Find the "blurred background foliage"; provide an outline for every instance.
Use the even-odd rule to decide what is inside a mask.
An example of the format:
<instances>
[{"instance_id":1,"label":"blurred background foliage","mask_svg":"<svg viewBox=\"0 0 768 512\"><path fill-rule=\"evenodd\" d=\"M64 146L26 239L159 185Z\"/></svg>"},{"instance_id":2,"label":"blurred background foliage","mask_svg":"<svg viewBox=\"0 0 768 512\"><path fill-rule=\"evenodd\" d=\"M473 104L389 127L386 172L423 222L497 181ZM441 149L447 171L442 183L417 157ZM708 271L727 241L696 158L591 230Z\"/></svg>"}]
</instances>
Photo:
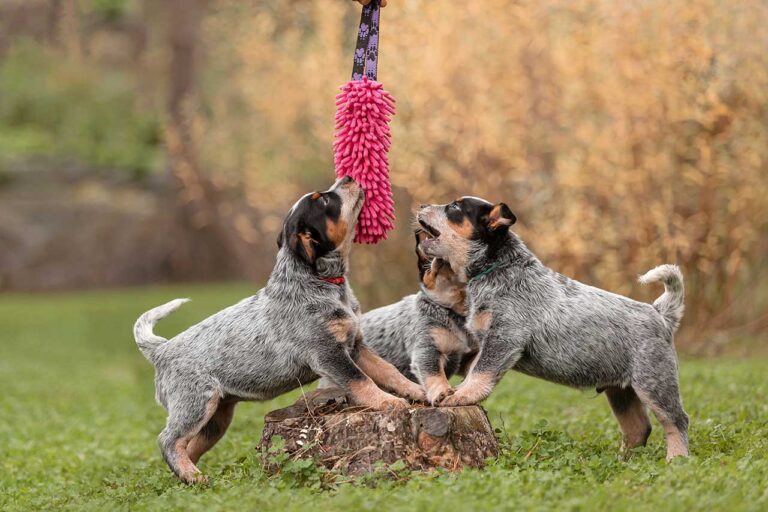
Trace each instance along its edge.
<instances>
[{"instance_id":1,"label":"blurred background foliage","mask_svg":"<svg viewBox=\"0 0 768 512\"><path fill-rule=\"evenodd\" d=\"M59 157L71 157L94 166L113 167L131 172L139 179L157 167L158 150L161 143L158 116L150 111L144 112L135 108L134 92L121 74L102 77L98 68L87 64L63 61L30 41L23 41L11 49L0 64L0 89L3 97L0 109L0 153L17 157L47 155Z\"/></svg>"},{"instance_id":2,"label":"blurred background foliage","mask_svg":"<svg viewBox=\"0 0 768 512\"><path fill-rule=\"evenodd\" d=\"M366 308L383 305L417 289L409 211L418 202L445 202L465 193L508 203L520 219L515 229L546 265L577 279L643 300L652 300L661 290L636 288L635 275L665 261L682 265L687 281L687 312L679 340L691 351L718 351L742 340L760 344L768 325L768 6L762 1L685 0L633 2L601 0L485 0L481 2L435 2L395 0L383 12L379 78L398 101L391 157L398 212L397 229L387 242L354 251L352 281ZM304 191L326 187L333 178L331 146L335 92L349 77L359 6L347 0L4 0L0 10L0 289L40 289L123 285L162 281L228 279L263 281L270 272L283 213Z\"/></svg>"}]
</instances>

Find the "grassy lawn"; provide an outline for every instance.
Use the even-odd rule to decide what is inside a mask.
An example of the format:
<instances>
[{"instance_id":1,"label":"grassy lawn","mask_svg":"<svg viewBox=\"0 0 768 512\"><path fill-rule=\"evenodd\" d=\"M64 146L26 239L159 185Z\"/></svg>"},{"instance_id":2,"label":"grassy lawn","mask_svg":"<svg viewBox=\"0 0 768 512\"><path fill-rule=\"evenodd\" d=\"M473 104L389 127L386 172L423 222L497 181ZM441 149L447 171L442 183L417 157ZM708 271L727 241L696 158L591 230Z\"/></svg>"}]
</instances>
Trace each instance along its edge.
<instances>
[{"instance_id":1,"label":"grassy lawn","mask_svg":"<svg viewBox=\"0 0 768 512\"><path fill-rule=\"evenodd\" d=\"M647 448L636 451L626 463L617 457L620 435L605 398L589 391L573 390L509 373L486 404L493 425L502 431L503 453L487 470L456 474L401 475L398 480L375 479L367 484L341 483L326 491L298 485L289 477L265 478L253 447L260 437L264 413L295 401L295 392L266 403L240 404L228 435L201 462L201 468L212 478L210 487L192 488L180 484L169 472L154 441L164 422L164 410L153 401L152 369L135 348L131 333L132 323L141 312L173 297L188 296L194 300L161 324L158 331L166 337L250 293L251 287L243 284L162 288L52 295L0 295L0 510L65 509L88 510L230 509L295 510L484 510L515 509L768 510L768 360L682 360L682 394L691 420L691 459L664 464L664 439L657 422Z\"/></svg>"}]
</instances>

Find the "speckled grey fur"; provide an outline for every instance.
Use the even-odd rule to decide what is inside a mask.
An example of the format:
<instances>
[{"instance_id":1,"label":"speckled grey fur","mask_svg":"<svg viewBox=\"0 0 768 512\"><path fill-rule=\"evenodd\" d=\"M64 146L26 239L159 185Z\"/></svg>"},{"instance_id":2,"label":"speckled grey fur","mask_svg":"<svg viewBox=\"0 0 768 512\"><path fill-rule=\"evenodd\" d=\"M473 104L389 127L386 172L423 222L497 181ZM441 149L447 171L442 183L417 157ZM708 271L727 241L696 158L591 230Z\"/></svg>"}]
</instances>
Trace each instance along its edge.
<instances>
[{"instance_id":1,"label":"speckled grey fur","mask_svg":"<svg viewBox=\"0 0 768 512\"><path fill-rule=\"evenodd\" d=\"M503 266L478 279L470 281L467 286L470 308L469 321L477 314L487 311L491 313L492 322L489 331L480 334L482 350L475 369L499 371L512 368L528 374L575 387L591 387L624 386L649 379L648 388L656 388L654 373L660 372L666 381L671 372L676 382L676 360L672 336L683 309L662 311L678 321L669 323L655 307L575 281L544 266L514 234L510 233L508 245L496 257L495 261ZM469 262L470 273L491 264L479 252Z\"/></svg>"},{"instance_id":2,"label":"speckled grey fur","mask_svg":"<svg viewBox=\"0 0 768 512\"><path fill-rule=\"evenodd\" d=\"M683 278L675 265L663 265L652 270L641 278L642 282L664 281L666 291L652 306L578 282L549 269L537 259L511 230L491 258L482 240L470 241L468 254L457 258L464 263L464 269L453 268L461 276L475 276L487 269L492 270L467 282L468 325L478 338L480 352L467 378L443 404L452 405L479 401L488 396L496 382L510 369L572 387L621 390L630 393L628 400L636 399L635 394L656 413L668 434L675 428L679 430L687 453L688 417L683 408L679 392L677 358L672 338L683 314ZM421 215L440 231L451 229L445 218L443 205L424 206ZM447 257L440 250L439 241L432 241L432 256ZM484 379L473 379L473 374L492 376L489 386ZM623 405L612 403L615 410Z\"/></svg>"},{"instance_id":3,"label":"speckled grey fur","mask_svg":"<svg viewBox=\"0 0 768 512\"><path fill-rule=\"evenodd\" d=\"M408 378L417 382L424 386L426 377L438 373L442 363L445 374L448 378L460 371L465 356L477 348L473 338L465 328L465 317L430 298L430 292L422 286L421 290L416 294L407 296L396 303L372 310L363 315L361 324L364 334L364 344L393 365ZM455 350L445 351L435 344L430 332L434 328L443 329L452 334L455 339Z\"/></svg>"},{"instance_id":4,"label":"speckled grey fur","mask_svg":"<svg viewBox=\"0 0 768 512\"><path fill-rule=\"evenodd\" d=\"M683 278L676 267L669 266L663 278L671 284L655 307L575 281L544 266L514 234L510 232L508 244L494 260L506 266L468 283L467 290L470 307L469 319L485 310L491 313L492 322L489 331L479 333L481 349L474 371L492 373L497 381L508 368L572 387L630 388L653 402L650 406L668 415L687 440L688 417L683 408L679 393L677 359L673 343L673 335L682 315ZM479 252L474 254L468 266L471 273L491 264Z\"/></svg>"},{"instance_id":5,"label":"speckled grey fur","mask_svg":"<svg viewBox=\"0 0 768 512\"><path fill-rule=\"evenodd\" d=\"M277 261L266 286L255 295L217 313L168 340L154 334L152 329L157 322L180 306L185 299L178 299L144 313L135 324L134 333L138 347L156 369L156 400L168 410L167 426L158 437L161 451L172 470L186 481L197 481L197 468L178 458L179 440L185 443L198 432L208 433L206 424L215 423L208 408L242 400L267 400L312 381L321 376L345 389L353 381L362 381L368 378L353 361L361 336L359 328L359 304L350 287L326 282L321 278L345 275L347 270L346 254L351 244L360 203L347 207L354 200L347 197L343 213L350 226L344 246L317 260L315 270L311 270L285 243L277 254ZM348 320L352 327L345 343L327 329L330 320ZM214 442L223 434L219 425L213 424L219 432ZM225 430L231 418L231 411L226 421Z\"/></svg>"}]
</instances>

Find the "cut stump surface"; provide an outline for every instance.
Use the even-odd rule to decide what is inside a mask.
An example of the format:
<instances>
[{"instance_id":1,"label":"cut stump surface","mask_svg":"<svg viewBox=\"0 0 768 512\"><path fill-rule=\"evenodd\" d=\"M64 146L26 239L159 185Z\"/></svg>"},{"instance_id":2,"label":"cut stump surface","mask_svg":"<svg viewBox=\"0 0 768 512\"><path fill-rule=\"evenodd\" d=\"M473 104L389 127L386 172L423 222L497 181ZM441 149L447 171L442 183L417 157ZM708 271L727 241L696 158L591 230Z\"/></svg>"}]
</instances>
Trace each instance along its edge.
<instances>
[{"instance_id":1,"label":"cut stump surface","mask_svg":"<svg viewBox=\"0 0 768 512\"><path fill-rule=\"evenodd\" d=\"M293 458L311 458L326 468L339 470L345 474L356 475L372 472L379 461L389 464L402 460L411 470L442 468L454 471L467 467L482 468L486 459L498 455L498 444L485 411L480 406L450 407L429 407L417 404L406 410L376 411L351 405L341 389L331 388L315 391L303 396L292 406L270 412L265 418L265 424L259 448L265 453L271 447L273 436L281 436L285 441L283 449ZM269 472L271 467L265 459L265 466Z\"/></svg>"}]
</instances>

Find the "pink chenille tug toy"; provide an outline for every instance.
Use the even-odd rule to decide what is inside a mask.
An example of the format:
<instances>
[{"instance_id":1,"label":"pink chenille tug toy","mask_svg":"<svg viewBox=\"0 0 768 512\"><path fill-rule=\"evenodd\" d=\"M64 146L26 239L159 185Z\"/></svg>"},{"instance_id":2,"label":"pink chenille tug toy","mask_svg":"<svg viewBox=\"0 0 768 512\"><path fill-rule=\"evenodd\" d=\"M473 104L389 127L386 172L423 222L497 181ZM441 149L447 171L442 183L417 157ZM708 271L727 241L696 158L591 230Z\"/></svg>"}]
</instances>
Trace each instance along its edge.
<instances>
[{"instance_id":1,"label":"pink chenille tug toy","mask_svg":"<svg viewBox=\"0 0 768 512\"><path fill-rule=\"evenodd\" d=\"M387 154L391 144L390 120L395 111L393 98L376 79L377 75L380 6L378 0L373 0L363 8L354 58L352 80L340 88L342 92L336 97L334 156L336 177L350 176L362 186L365 192L365 201L357 224L355 243L375 243L387 238L387 232L393 228L394 214L394 205L389 175L389 162Z\"/></svg>"}]
</instances>

